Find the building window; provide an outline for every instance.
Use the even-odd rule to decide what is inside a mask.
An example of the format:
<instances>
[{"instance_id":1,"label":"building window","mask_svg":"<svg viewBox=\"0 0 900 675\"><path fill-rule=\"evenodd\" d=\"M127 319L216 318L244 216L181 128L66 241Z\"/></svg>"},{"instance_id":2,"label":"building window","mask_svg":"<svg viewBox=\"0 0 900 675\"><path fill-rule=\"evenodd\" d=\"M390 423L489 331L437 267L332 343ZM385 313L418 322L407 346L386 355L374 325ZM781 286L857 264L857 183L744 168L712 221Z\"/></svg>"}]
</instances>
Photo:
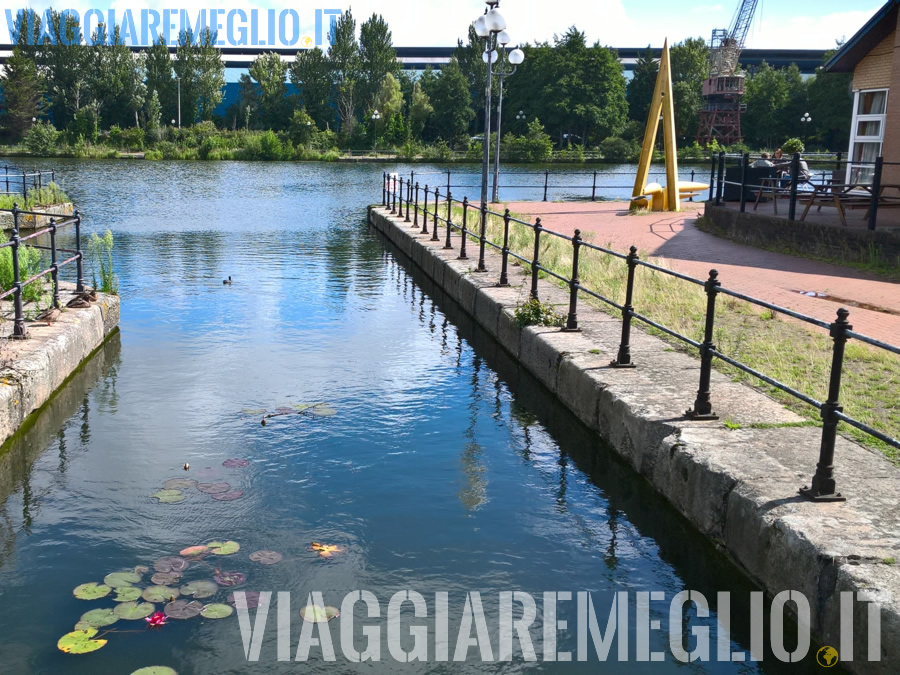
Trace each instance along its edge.
<instances>
[{"instance_id":1,"label":"building window","mask_svg":"<svg viewBox=\"0 0 900 675\"><path fill-rule=\"evenodd\" d=\"M871 184L874 174L874 162L882 153L888 90L868 90L855 92L854 114L851 137L850 156L847 172L846 182L856 184Z\"/></svg>"}]
</instances>

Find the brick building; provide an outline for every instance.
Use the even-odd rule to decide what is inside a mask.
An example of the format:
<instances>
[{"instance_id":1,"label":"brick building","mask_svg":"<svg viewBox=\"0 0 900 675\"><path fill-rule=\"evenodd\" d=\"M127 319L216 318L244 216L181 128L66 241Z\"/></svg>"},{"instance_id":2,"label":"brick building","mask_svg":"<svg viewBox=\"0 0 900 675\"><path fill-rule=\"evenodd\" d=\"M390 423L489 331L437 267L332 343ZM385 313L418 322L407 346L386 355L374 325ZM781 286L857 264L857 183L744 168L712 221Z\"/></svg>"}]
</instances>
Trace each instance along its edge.
<instances>
[{"instance_id":1,"label":"brick building","mask_svg":"<svg viewBox=\"0 0 900 675\"><path fill-rule=\"evenodd\" d=\"M871 182L873 168L869 163L881 155L886 163L897 162L898 166L885 165L882 183L900 184L900 0L889 0L866 25L843 46L825 66L830 72L853 73L854 110L849 153L848 182Z\"/></svg>"}]
</instances>

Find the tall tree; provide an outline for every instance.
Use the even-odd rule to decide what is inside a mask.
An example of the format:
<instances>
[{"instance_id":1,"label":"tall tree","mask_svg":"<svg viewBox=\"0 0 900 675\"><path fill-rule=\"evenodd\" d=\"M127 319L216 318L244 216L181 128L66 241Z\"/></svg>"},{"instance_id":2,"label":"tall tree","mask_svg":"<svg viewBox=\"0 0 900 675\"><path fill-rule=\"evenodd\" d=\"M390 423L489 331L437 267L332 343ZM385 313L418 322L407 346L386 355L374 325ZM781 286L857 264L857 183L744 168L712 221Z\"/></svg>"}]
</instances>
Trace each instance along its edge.
<instances>
[{"instance_id":1,"label":"tall tree","mask_svg":"<svg viewBox=\"0 0 900 675\"><path fill-rule=\"evenodd\" d=\"M673 46L670 51L675 117L676 135L682 138L694 137L699 121L697 112L702 104L702 84L709 75L709 49L704 39L699 38L689 38Z\"/></svg>"},{"instance_id":2,"label":"tall tree","mask_svg":"<svg viewBox=\"0 0 900 675\"><path fill-rule=\"evenodd\" d=\"M459 39L454 55L461 70L467 79L472 104L477 115L476 128L483 131L486 87L487 66L483 59L484 45L483 39L478 37L474 27L470 25L468 31L466 43ZM499 81L495 78L492 82L492 95L496 95L499 91Z\"/></svg>"},{"instance_id":3,"label":"tall tree","mask_svg":"<svg viewBox=\"0 0 900 675\"><path fill-rule=\"evenodd\" d=\"M340 122L340 130L344 133L350 134L356 122L355 114L358 90L361 77L359 47L356 37L356 22L349 10L340 16L331 32L331 43L328 54L332 75L334 79L336 103Z\"/></svg>"},{"instance_id":4,"label":"tall tree","mask_svg":"<svg viewBox=\"0 0 900 675\"><path fill-rule=\"evenodd\" d=\"M330 101L333 85L330 61L324 52L317 47L299 53L290 68L290 77L291 81L299 91L300 102L319 128L324 128L334 120L334 111L330 106Z\"/></svg>"},{"instance_id":5,"label":"tall tree","mask_svg":"<svg viewBox=\"0 0 900 675\"><path fill-rule=\"evenodd\" d=\"M67 14L64 22L59 12L50 9L50 24L47 29L54 35L52 41L46 40L36 48L38 65L47 82L47 92L50 102L50 113L54 123L59 128L67 127L81 108L92 101L91 93L89 89L90 71L90 47L80 43L81 27L72 14Z\"/></svg>"},{"instance_id":6,"label":"tall tree","mask_svg":"<svg viewBox=\"0 0 900 675\"><path fill-rule=\"evenodd\" d=\"M225 67L222 61L221 51L216 47L217 33L207 27L204 32L198 49L197 66L198 99L201 119L205 121L212 120L214 111L224 97L225 75Z\"/></svg>"},{"instance_id":7,"label":"tall tree","mask_svg":"<svg viewBox=\"0 0 900 675\"><path fill-rule=\"evenodd\" d=\"M360 74L359 111L364 112L370 108L374 99L387 75L396 75L400 68L392 42L392 35L387 24L381 15L373 14L369 19L361 25L359 43Z\"/></svg>"},{"instance_id":8,"label":"tall tree","mask_svg":"<svg viewBox=\"0 0 900 675\"><path fill-rule=\"evenodd\" d=\"M24 54L17 46L7 61L3 73L0 77L0 129L13 141L19 141L30 127L33 119L42 116L43 83L33 58Z\"/></svg>"},{"instance_id":9,"label":"tall tree","mask_svg":"<svg viewBox=\"0 0 900 675\"><path fill-rule=\"evenodd\" d=\"M435 111L433 115L435 130L439 137L449 142L452 146L456 147L468 144L467 135L469 125L475 114L470 105L468 83L455 58L451 58L450 63L442 69L440 76L435 79L428 93Z\"/></svg>"},{"instance_id":10,"label":"tall tree","mask_svg":"<svg viewBox=\"0 0 900 675\"><path fill-rule=\"evenodd\" d=\"M408 120L408 129L412 137L417 139L421 137L427 122L433 113L434 109L428 97L419 82L415 83L409 107Z\"/></svg>"},{"instance_id":11,"label":"tall tree","mask_svg":"<svg viewBox=\"0 0 900 675\"><path fill-rule=\"evenodd\" d=\"M121 39L119 26L115 26L111 32L110 44L100 44L89 47L89 88L92 96L99 104L101 118L106 125L117 125L122 127L138 125L137 112L142 108L146 94L144 82L144 72L143 55L133 54Z\"/></svg>"},{"instance_id":12,"label":"tall tree","mask_svg":"<svg viewBox=\"0 0 900 675\"><path fill-rule=\"evenodd\" d=\"M660 66L654 56L652 48L648 45L647 50L641 54L636 63L631 81L627 84L627 96L629 107L629 118L642 123L646 121Z\"/></svg>"},{"instance_id":13,"label":"tall tree","mask_svg":"<svg viewBox=\"0 0 900 675\"><path fill-rule=\"evenodd\" d=\"M789 103L790 89L783 72L775 69L763 61L759 69L746 81L744 101L748 107L743 122L743 131L748 143L770 148L784 140L785 124L785 109Z\"/></svg>"},{"instance_id":14,"label":"tall tree","mask_svg":"<svg viewBox=\"0 0 900 675\"><path fill-rule=\"evenodd\" d=\"M286 75L288 67L277 53L272 52L258 56L253 62L249 70L250 76L258 83L261 108L259 118L264 128L282 131L287 127L289 120L290 107L287 97Z\"/></svg>"},{"instance_id":15,"label":"tall tree","mask_svg":"<svg viewBox=\"0 0 900 675\"><path fill-rule=\"evenodd\" d=\"M161 119L166 123L175 118L177 110L177 90L174 75L173 64L164 36L160 35L158 40L152 44L145 54L146 87L148 91L156 91L161 113Z\"/></svg>"},{"instance_id":16,"label":"tall tree","mask_svg":"<svg viewBox=\"0 0 900 675\"><path fill-rule=\"evenodd\" d=\"M809 111L813 120L812 124L819 142L827 149L845 151L849 146L851 125L853 112L852 74L830 73L821 66L816 69L816 75L808 84ZM825 54L825 63L835 54L833 50Z\"/></svg>"}]
</instances>

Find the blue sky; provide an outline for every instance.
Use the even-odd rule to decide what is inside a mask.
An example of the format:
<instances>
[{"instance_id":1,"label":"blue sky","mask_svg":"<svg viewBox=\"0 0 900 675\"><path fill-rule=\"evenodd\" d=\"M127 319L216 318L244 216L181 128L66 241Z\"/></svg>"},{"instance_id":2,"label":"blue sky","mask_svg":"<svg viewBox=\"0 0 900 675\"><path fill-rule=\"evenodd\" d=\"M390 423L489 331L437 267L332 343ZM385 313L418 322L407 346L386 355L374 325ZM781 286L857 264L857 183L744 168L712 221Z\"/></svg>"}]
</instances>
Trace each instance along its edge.
<instances>
[{"instance_id":1,"label":"blue sky","mask_svg":"<svg viewBox=\"0 0 900 675\"><path fill-rule=\"evenodd\" d=\"M738 0L698 0L694 3L670 0L502 0L501 9L508 21L509 31L515 41L530 42L548 40L573 24L587 33L589 38L614 47L634 47L649 44L660 45L665 38L675 42L691 36L709 37L713 28L724 28L730 25ZM355 16L365 18L376 12L384 15L392 29L395 46L439 46L455 44L457 37L464 36L469 23L484 10L483 0L353 0L349 3L336 0L78 0L53 3L56 9L75 8L82 16L88 8L115 9L118 18L128 9L137 19L142 9L185 9L195 18L199 10L215 8L221 10L258 8L264 18L267 9L295 10L300 24L295 32L303 37L315 34L315 10L352 6ZM760 0L748 41L748 48L831 48L840 38L849 38L883 4L883 0ZM52 3L46 0L38 0L28 5L42 11Z\"/></svg>"}]
</instances>

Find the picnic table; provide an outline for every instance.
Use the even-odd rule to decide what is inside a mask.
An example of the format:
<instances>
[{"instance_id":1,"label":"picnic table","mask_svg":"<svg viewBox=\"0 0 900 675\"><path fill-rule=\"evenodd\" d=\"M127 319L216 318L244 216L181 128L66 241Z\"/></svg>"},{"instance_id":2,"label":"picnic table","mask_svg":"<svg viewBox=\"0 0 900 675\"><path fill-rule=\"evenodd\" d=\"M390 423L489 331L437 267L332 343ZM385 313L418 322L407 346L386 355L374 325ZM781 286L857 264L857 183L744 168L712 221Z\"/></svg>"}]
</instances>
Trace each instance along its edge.
<instances>
[{"instance_id":1,"label":"picnic table","mask_svg":"<svg viewBox=\"0 0 900 675\"><path fill-rule=\"evenodd\" d=\"M811 191L808 187L802 198L805 202L805 207L800 219L803 222L813 205L817 206L817 211L821 211L822 206L834 206L838 213L842 225L847 226L845 210L865 209L864 219L868 217L871 208L873 195L871 185L859 183L839 183L829 179L820 184L809 184ZM900 185L885 184L880 187L878 206L899 206L900 202L895 197L885 196L886 190L895 190L900 191Z\"/></svg>"}]
</instances>

